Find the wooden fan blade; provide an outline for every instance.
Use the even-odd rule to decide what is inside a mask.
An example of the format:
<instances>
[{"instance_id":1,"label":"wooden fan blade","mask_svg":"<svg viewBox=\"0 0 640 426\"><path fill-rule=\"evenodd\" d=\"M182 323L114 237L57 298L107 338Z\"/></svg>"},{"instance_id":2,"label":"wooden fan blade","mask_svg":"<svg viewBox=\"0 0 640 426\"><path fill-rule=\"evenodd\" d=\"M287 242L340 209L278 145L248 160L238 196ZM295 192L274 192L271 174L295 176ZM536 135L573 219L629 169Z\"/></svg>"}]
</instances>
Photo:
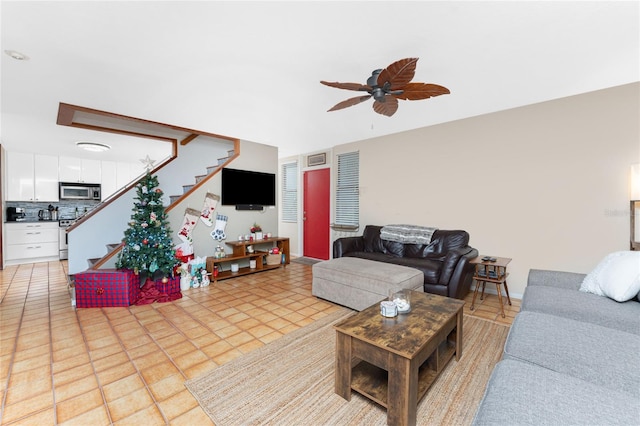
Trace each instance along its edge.
<instances>
[{"instance_id":1,"label":"wooden fan blade","mask_svg":"<svg viewBox=\"0 0 640 426\"><path fill-rule=\"evenodd\" d=\"M384 98L384 102L378 100L374 101L373 108L375 112L389 117L393 115L397 111L398 107L398 100L394 97L390 95L386 95Z\"/></svg>"},{"instance_id":2,"label":"wooden fan blade","mask_svg":"<svg viewBox=\"0 0 640 426\"><path fill-rule=\"evenodd\" d=\"M358 104L367 100L371 97L371 95L367 95L365 96L361 96L348 99L337 104L335 106L328 110L328 112L337 110L341 109Z\"/></svg>"},{"instance_id":3,"label":"wooden fan blade","mask_svg":"<svg viewBox=\"0 0 640 426\"><path fill-rule=\"evenodd\" d=\"M391 84L389 90L394 90L401 89L412 80L415 74L416 64L419 58L407 58L395 62L390 65L379 74L377 81L378 86L383 87L387 83Z\"/></svg>"},{"instance_id":4,"label":"wooden fan blade","mask_svg":"<svg viewBox=\"0 0 640 426\"><path fill-rule=\"evenodd\" d=\"M356 83L346 83L334 82L320 81L322 85L323 84L332 87L349 90L360 91L367 91L371 90L371 87L362 84Z\"/></svg>"},{"instance_id":5,"label":"wooden fan blade","mask_svg":"<svg viewBox=\"0 0 640 426\"><path fill-rule=\"evenodd\" d=\"M445 87L438 85L434 84L418 83L409 83L402 89L403 93L398 95L394 95L396 98L406 100L419 100L450 93L449 89Z\"/></svg>"}]
</instances>

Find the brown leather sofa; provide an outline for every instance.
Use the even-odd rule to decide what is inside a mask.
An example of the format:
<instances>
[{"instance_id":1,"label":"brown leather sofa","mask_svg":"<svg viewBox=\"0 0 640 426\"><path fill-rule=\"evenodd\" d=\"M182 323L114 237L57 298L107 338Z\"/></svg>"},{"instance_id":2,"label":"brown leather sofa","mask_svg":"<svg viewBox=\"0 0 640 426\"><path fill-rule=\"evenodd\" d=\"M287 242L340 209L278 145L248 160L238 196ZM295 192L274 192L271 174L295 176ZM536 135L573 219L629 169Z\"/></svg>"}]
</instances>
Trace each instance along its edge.
<instances>
[{"instance_id":1,"label":"brown leather sofa","mask_svg":"<svg viewBox=\"0 0 640 426\"><path fill-rule=\"evenodd\" d=\"M424 276L424 291L430 293L459 299L463 299L469 291L475 267L468 262L478 256L478 251L468 245L470 235L464 230L436 230L432 236L430 244L406 244L384 240L379 237L382 226L367 225L362 236L340 238L334 241L333 248L333 258L346 257L354 257L406 266L420 270Z\"/></svg>"}]
</instances>

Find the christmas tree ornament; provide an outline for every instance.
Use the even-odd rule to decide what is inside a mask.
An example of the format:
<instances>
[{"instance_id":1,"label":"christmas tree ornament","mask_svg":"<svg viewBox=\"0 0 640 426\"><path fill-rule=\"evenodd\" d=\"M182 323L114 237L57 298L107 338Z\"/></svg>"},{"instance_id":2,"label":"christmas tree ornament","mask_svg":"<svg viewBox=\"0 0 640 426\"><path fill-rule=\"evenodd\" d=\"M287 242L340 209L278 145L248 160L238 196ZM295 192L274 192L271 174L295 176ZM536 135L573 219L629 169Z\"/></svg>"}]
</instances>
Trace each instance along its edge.
<instances>
[{"instance_id":1,"label":"christmas tree ornament","mask_svg":"<svg viewBox=\"0 0 640 426\"><path fill-rule=\"evenodd\" d=\"M145 169L147 172L148 173L153 169L153 165L155 162L155 160L153 160L148 156L150 155L145 155L147 156L143 159L138 160L144 165Z\"/></svg>"},{"instance_id":2,"label":"christmas tree ornament","mask_svg":"<svg viewBox=\"0 0 640 426\"><path fill-rule=\"evenodd\" d=\"M214 230L210 234L213 239L217 241L222 241L220 240L226 239L225 229L228 221L228 217L223 215L218 214L216 217L216 221Z\"/></svg>"},{"instance_id":3,"label":"christmas tree ornament","mask_svg":"<svg viewBox=\"0 0 640 426\"><path fill-rule=\"evenodd\" d=\"M186 208L182 226L179 232L178 231L178 236L182 241L191 243L193 242L192 235L193 228L195 227L197 219L200 213L196 209Z\"/></svg>"},{"instance_id":4,"label":"christmas tree ornament","mask_svg":"<svg viewBox=\"0 0 640 426\"><path fill-rule=\"evenodd\" d=\"M200 216L201 221L207 226L213 226L213 214L220 198L220 196L208 192L205 196L204 204Z\"/></svg>"}]
</instances>

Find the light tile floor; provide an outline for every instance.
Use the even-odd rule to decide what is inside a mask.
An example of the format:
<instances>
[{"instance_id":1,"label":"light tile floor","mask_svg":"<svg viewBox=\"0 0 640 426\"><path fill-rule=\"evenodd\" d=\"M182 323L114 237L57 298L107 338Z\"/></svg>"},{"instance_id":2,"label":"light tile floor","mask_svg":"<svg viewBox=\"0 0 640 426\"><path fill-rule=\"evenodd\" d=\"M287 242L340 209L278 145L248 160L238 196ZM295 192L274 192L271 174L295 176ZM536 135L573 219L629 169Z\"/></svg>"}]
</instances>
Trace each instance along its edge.
<instances>
[{"instance_id":1,"label":"light tile floor","mask_svg":"<svg viewBox=\"0 0 640 426\"><path fill-rule=\"evenodd\" d=\"M213 286L185 291L182 299L170 303L114 308L75 309L71 307L66 278L66 261L10 266L0 272L0 424L7 425L162 425L206 425L212 423L186 388L184 382L325 316L338 308L311 295L311 266L293 263L286 268L222 281ZM466 314L509 324L519 309L519 300L507 310L507 319L501 319L496 296L488 294L473 312L468 310L471 299L467 297Z\"/></svg>"}]
</instances>

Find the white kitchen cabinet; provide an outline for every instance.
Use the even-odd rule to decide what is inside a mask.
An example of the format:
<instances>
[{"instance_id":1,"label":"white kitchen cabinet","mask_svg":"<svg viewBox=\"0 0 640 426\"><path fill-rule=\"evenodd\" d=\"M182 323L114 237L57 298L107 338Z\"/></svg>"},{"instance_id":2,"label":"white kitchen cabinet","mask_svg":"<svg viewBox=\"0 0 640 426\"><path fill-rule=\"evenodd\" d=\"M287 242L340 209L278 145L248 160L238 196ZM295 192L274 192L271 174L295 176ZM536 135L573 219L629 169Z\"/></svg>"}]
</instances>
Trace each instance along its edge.
<instances>
[{"instance_id":1,"label":"white kitchen cabinet","mask_svg":"<svg viewBox=\"0 0 640 426\"><path fill-rule=\"evenodd\" d=\"M55 202L59 201L58 174L58 157L54 156L27 153L11 152L7 152L7 173L5 177L7 182L7 201L26 201Z\"/></svg>"},{"instance_id":2,"label":"white kitchen cabinet","mask_svg":"<svg viewBox=\"0 0 640 426\"><path fill-rule=\"evenodd\" d=\"M117 191L119 188L117 185L117 163L114 161L101 161L101 195L103 201Z\"/></svg>"},{"instance_id":3,"label":"white kitchen cabinet","mask_svg":"<svg viewBox=\"0 0 640 426\"><path fill-rule=\"evenodd\" d=\"M55 222L7 222L5 225L5 260L10 264L28 263L38 260L54 260L59 258L59 226L57 221Z\"/></svg>"},{"instance_id":4,"label":"white kitchen cabinet","mask_svg":"<svg viewBox=\"0 0 640 426\"><path fill-rule=\"evenodd\" d=\"M102 187L102 201L117 191L131 183L133 179L138 178L145 170L143 165L134 163L107 161L102 161L102 179L101 183Z\"/></svg>"},{"instance_id":5,"label":"white kitchen cabinet","mask_svg":"<svg viewBox=\"0 0 640 426\"><path fill-rule=\"evenodd\" d=\"M134 179L140 176L144 171L144 166L140 164L132 163L121 162L117 162L117 187L121 188L127 185Z\"/></svg>"},{"instance_id":6,"label":"white kitchen cabinet","mask_svg":"<svg viewBox=\"0 0 640 426\"><path fill-rule=\"evenodd\" d=\"M74 158L76 157L65 157L61 156L59 159L59 171L60 181L65 182L94 183L101 183L101 161L97 160Z\"/></svg>"}]
</instances>

